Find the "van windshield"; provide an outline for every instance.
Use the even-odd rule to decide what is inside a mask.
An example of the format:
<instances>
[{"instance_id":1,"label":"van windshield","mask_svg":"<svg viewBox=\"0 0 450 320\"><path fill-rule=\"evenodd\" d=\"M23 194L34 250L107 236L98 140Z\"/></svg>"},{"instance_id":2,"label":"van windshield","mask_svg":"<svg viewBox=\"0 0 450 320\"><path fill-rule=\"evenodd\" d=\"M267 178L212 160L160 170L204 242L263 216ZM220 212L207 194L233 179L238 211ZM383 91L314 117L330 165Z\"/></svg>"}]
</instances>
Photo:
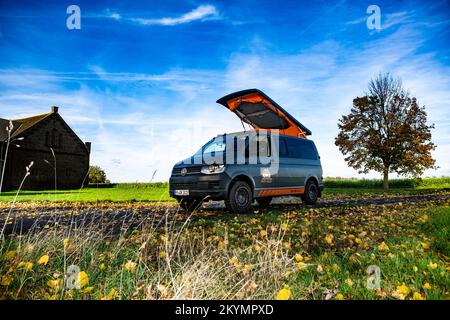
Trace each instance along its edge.
<instances>
[{"instance_id":1,"label":"van windshield","mask_svg":"<svg viewBox=\"0 0 450 320\"><path fill-rule=\"evenodd\" d=\"M212 140L202 148L204 154L207 153L220 152L224 152L226 148L226 144L224 141Z\"/></svg>"},{"instance_id":2,"label":"van windshield","mask_svg":"<svg viewBox=\"0 0 450 320\"><path fill-rule=\"evenodd\" d=\"M225 139L222 135L221 137L217 137L209 141L196 152L197 155L206 154L208 153L225 152L226 148L226 143Z\"/></svg>"},{"instance_id":3,"label":"van windshield","mask_svg":"<svg viewBox=\"0 0 450 320\"><path fill-rule=\"evenodd\" d=\"M227 139L235 139L234 146L235 148L244 147L246 154L249 154L249 135L245 134L240 134L238 135L232 134L229 135L219 136L211 140L204 145L201 149L196 152L197 155L206 154L216 153L221 152L226 152L226 144ZM258 147L262 149L258 151L265 156L271 153L269 152L270 147L266 137L255 137L257 136L251 138L258 140ZM252 153L250 150L250 154L257 154L256 148Z\"/></svg>"}]
</instances>

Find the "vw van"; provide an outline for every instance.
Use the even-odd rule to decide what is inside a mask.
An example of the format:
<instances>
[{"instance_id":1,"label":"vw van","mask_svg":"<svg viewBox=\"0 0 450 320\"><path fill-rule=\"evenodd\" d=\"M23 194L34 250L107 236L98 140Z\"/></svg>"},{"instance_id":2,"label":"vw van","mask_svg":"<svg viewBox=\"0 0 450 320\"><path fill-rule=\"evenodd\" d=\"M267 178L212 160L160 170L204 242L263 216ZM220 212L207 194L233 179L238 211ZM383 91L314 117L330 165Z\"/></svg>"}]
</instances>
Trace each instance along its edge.
<instances>
[{"instance_id":1,"label":"vw van","mask_svg":"<svg viewBox=\"0 0 450 320\"><path fill-rule=\"evenodd\" d=\"M299 196L305 204L315 204L324 189L320 157L313 141L307 138L311 132L268 96L258 89L249 89L229 94L216 101L227 108L254 129L217 136L206 143L192 156L176 164L173 168L169 183L170 196L176 199L185 210L193 210L206 200L224 200L227 209L233 212L242 213L250 209L255 200L260 206L268 206L274 197L285 196Z\"/></svg>"}]
</instances>

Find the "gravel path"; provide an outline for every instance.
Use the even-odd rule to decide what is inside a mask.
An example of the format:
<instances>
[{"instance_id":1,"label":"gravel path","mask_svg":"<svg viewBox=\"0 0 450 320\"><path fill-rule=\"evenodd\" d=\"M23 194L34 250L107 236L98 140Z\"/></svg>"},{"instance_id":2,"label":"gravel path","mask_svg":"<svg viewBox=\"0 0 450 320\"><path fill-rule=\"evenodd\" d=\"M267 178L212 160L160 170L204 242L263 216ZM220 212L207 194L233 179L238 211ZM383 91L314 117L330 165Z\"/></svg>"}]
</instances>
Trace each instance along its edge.
<instances>
[{"instance_id":1,"label":"gravel path","mask_svg":"<svg viewBox=\"0 0 450 320\"><path fill-rule=\"evenodd\" d=\"M50 229L56 226L70 226L80 228L96 228L104 229L104 233L114 235L126 230L134 229L145 223L149 223L157 227L165 224L169 219L171 223L184 222L189 214L179 210L173 203L159 204L107 204L103 203L99 205L91 204L71 206L66 204L61 205L55 204L47 205L31 204L19 204L12 212L10 216L10 223L5 226L5 235L16 233L25 233L31 230ZM243 215L250 216L263 213L269 210L294 210L302 208L318 208L380 205L398 203L412 203L450 199L450 193L434 194L355 199L335 200L322 200L312 206L305 206L296 198L290 197L275 199L268 209L254 206L254 212ZM200 211L192 216L193 220L200 218L205 219L220 219L237 216L226 211L222 202L209 202L204 204ZM10 210L3 207L0 211L0 231Z\"/></svg>"}]
</instances>

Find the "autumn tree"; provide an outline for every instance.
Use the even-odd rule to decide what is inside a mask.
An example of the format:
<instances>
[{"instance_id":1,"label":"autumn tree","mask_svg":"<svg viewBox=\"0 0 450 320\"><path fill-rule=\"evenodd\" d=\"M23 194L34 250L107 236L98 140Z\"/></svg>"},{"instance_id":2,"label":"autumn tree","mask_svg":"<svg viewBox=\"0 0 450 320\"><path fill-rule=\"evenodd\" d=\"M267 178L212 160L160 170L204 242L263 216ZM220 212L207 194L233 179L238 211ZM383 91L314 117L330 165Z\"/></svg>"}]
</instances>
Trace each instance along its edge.
<instances>
[{"instance_id":1,"label":"autumn tree","mask_svg":"<svg viewBox=\"0 0 450 320\"><path fill-rule=\"evenodd\" d=\"M342 116L338 125L340 131L334 142L343 154L348 165L362 173L366 173L372 170L377 171L383 174L383 185L385 189L389 189L388 176L391 171L403 175L420 176L426 168L434 168L435 161L431 155L431 151L436 147L431 140L431 130L435 125L427 125L427 115L424 107L419 107L415 97L411 97L407 91L403 89L400 79L395 79L389 74L381 74L369 82L369 88L365 96L355 98L350 114Z\"/></svg>"}]
</instances>

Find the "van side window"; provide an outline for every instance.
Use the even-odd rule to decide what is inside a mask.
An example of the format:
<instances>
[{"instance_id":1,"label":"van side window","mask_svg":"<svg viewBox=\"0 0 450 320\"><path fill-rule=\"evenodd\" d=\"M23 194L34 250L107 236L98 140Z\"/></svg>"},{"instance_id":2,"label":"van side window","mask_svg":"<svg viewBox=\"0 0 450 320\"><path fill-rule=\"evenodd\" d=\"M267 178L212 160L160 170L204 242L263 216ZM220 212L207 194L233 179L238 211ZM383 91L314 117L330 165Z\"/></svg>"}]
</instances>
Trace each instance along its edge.
<instances>
[{"instance_id":1,"label":"van side window","mask_svg":"<svg viewBox=\"0 0 450 320\"><path fill-rule=\"evenodd\" d=\"M318 158L314 147L312 143L312 142L302 139L287 138L288 153L290 158L294 158L307 159L317 160Z\"/></svg>"},{"instance_id":2,"label":"van side window","mask_svg":"<svg viewBox=\"0 0 450 320\"><path fill-rule=\"evenodd\" d=\"M318 158L318 156L315 147L312 142L308 141L304 141L304 146L302 150L302 158L307 159L317 160Z\"/></svg>"},{"instance_id":3,"label":"van side window","mask_svg":"<svg viewBox=\"0 0 450 320\"><path fill-rule=\"evenodd\" d=\"M297 139L288 138L286 139L288 151L288 157L293 158L302 158L302 156L301 152L302 146Z\"/></svg>"},{"instance_id":4,"label":"van side window","mask_svg":"<svg viewBox=\"0 0 450 320\"><path fill-rule=\"evenodd\" d=\"M279 156L280 158L285 157L283 158L288 157L288 153L287 149L286 140L284 137L280 137L279 140Z\"/></svg>"}]
</instances>

